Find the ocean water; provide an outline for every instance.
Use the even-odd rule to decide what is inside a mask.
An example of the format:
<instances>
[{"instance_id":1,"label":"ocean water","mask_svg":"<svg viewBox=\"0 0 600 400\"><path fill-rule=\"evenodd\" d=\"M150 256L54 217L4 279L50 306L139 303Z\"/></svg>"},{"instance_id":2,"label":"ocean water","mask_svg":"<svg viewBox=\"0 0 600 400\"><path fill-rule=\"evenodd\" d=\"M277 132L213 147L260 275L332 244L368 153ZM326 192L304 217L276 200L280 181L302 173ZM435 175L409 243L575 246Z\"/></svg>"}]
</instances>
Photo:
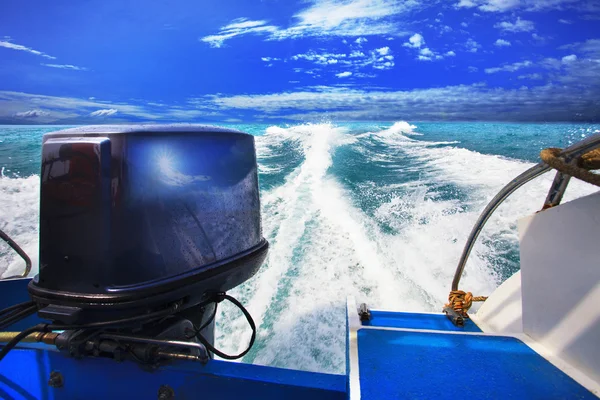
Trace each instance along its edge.
<instances>
[{"instance_id":1,"label":"ocean water","mask_svg":"<svg viewBox=\"0 0 600 400\"><path fill-rule=\"evenodd\" d=\"M567 146L600 130L599 124L442 123L401 121L394 123L366 123L283 125L233 125L256 136L263 217L263 233L272 245L266 262L254 278L230 292L246 305L259 327L256 344L242 362L334 373L345 372L345 303L348 295L373 307L423 311L439 311L447 296L452 277L467 235L481 210L504 184L537 162L541 148ZM65 127L41 126L0 126L0 228L10 234L30 255L37 271L38 245L39 158L42 134ZM516 220L541 208L552 177L550 173L519 190L497 210L482 234L467 265L461 287L485 296L519 268ZM223 302L217 320L217 346L232 354L244 349L251 334L241 313ZM19 273L24 263L0 242L0 277ZM564 201L594 192L595 188L585 183L572 182Z\"/></svg>"}]
</instances>

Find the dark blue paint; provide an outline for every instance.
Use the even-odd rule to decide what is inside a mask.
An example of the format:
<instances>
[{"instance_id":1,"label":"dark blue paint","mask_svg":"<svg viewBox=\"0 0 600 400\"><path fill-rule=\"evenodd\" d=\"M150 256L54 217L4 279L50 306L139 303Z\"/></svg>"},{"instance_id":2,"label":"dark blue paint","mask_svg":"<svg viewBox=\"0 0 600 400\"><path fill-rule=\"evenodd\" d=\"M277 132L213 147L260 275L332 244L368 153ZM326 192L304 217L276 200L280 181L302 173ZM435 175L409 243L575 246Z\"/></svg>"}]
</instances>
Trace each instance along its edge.
<instances>
[{"instance_id":1,"label":"dark blue paint","mask_svg":"<svg viewBox=\"0 0 600 400\"><path fill-rule=\"evenodd\" d=\"M0 364L0 398L19 399L156 399L160 385L168 385L174 389L177 399L203 398L236 399L263 399L268 398L325 400L346 398L346 376L305 372L214 360L205 366L188 362L175 364L169 367L149 372L130 362L117 362L107 359L72 359L54 351L22 349L12 351ZM56 389L49 387L47 383L51 371L60 371L64 378L64 387Z\"/></svg>"},{"instance_id":2,"label":"dark blue paint","mask_svg":"<svg viewBox=\"0 0 600 400\"><path fill-rule=\"evenodd\" d=\"M6 280L0 281L0 310L18 303L25 302L30 300L27 290L27 286L31 279L27 278L22 279ZM36 313L6 328L5 331L19 331L35 325L42 321L37 317ZM3 398L1 392L0 393L0 398Z\"/></svg>"},{"instance_id":3,"label":"dark blue paint","mask_svg":"<svg viewBox=\"0 0 600 400\"><path fill-rule=\"evenodd\" d=\"M411 329L424 329L429 330L452 331L477 332L482 332L472 320L466 320L463 328L456 327L444 314L432 314L410 313L383 311L371 311L372 319L363 323L364 326L387 327Z\"/></svg>"},{"instance_id":4,"label":"dark blue paint","mask_svg":"<svg viewBox=\"0 0 600 400\"><path fill-rule=\"evenodd\" d=\"M518 339L506 337L412 332L368 329L360 329L358 333L359 367L361 378L361 399L405 398L410 399L454 399L458 397L466 399L597 399L591 393L536 353Z\"/></svg>"}]
</instances>

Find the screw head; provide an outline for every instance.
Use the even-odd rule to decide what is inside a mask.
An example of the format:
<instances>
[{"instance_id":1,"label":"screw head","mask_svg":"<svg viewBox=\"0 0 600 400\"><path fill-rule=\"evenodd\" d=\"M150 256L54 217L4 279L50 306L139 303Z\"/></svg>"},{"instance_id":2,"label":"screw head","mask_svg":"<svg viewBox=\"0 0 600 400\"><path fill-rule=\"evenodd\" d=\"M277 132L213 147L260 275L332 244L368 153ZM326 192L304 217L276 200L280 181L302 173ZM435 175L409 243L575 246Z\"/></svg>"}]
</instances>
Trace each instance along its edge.
<instances>
[{"instance_id":1,"label":"screw head","mask_svg":"<svg viewBox=\"0 0 600 400\"><path fill-rule=\"evenodd\" d=\"M64 383L64 379L61 373L57 371L52 371L48 382L49 386L53 387L54 388L59 388L63 387Z\"/></svg>"},{"instance_id":2,"label":"screw head","mask_svg":"<svg viewBox=\"0 0 600 400\"><path fill-rule=\"evenodd\" d=\"M174 389L167 385L161 385L158 391L158 400L171 400L175 399L175 394Z\"/></svg>"}]
</instances>

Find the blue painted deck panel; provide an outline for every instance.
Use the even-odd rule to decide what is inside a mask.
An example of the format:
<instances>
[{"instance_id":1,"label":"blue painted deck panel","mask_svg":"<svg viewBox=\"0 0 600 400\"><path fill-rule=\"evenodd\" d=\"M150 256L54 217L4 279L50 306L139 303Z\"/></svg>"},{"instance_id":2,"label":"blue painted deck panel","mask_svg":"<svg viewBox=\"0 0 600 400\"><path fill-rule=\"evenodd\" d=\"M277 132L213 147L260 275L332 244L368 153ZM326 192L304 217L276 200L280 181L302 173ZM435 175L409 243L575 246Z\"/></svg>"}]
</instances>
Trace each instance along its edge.
<instances>
[{"instance_id":1,"label":"blue painted deck panel","mask_svg":"<svg viewBox=\"0 0 600 400\"><path fill-rule=\"evenodd\" d=\"M191 362L182 362L154 371L148 371L131 362L116 362L109 359L98 358L72 359L54 351L14 349L0 364L0 399L156 399L160 385L169 385L175 392L175 399L188 399L217 398L221 400L232 399L281 399L340 400L346 399L346 376L306 372L213 360L205 366ZM53 388L48 385L50 371L60 371L64 377L64 388Z\"/></svg>"},{"instance_id":2,"label":"blue painted deck panel","mask_svg":"<svg viewBox=\"0 0 600 400\"><path fill-rule=\"evenodd\" d=\"M359 368L361 379L361 399L478 399L598 399L587 390L536 353L518 339L506 337L415 332L368 329L359 329L358 334Z\"/></svg>"},{"instance_id":3,"label":"blue painted deck panel","mask_svg":"<svg viewBox=\"0 0 600 400\"><path fill-rule=\"evenodd\" d=\"M481 332L481 330L471 319L467 319L463 328L457 327L443 314L431 314L413 313L382 311L371 311L372 320L361 323L366 326L387 327L410 329L418 329L448 331Z\"/></svg>"}]
</instances>

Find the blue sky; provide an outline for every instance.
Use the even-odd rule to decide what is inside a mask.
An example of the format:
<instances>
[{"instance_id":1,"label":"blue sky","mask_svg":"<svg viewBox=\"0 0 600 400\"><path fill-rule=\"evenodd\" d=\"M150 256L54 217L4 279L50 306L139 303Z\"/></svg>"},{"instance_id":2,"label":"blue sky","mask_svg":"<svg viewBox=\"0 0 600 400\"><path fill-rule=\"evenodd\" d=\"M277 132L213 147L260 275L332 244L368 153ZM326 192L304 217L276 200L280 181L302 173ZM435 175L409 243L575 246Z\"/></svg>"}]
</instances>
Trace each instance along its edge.
<instances>
[{"instance_id":1,"label":"blue sky","mask_svg":"<svg viewBox=\"0 0 600 400\"><path fill-rule=\"evenodd\" d=\"M412 0L310 0L128 1L44 1L14 2L4 0L0 17L0 123L102 123L131 121L174 122L301 122L355 120L447 120L600 121L600 0L588 1L558 0L458 0L438 1Z\"/></svg>"}]
</instances>

